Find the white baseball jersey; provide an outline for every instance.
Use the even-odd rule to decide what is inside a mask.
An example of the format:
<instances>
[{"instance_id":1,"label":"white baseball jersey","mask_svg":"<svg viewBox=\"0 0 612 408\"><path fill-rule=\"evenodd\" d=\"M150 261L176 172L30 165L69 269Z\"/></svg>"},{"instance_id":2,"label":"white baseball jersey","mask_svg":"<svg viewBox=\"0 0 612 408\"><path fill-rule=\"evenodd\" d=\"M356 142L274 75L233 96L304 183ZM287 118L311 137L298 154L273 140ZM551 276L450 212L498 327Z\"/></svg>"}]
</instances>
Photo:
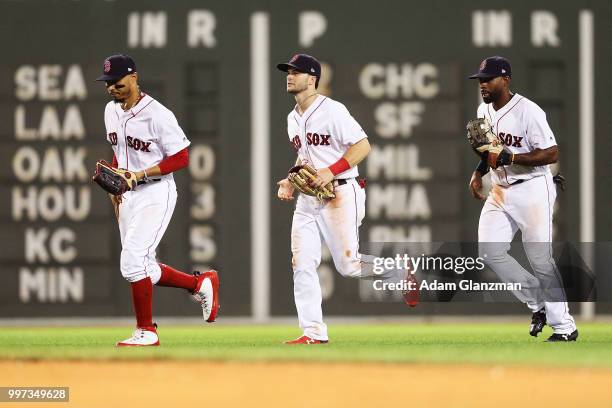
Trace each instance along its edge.
<instances>
[{"instance_id":1,"label":"white baseball jersey","mask_svg":"<svg viewBox=\"0 0 612 408\"><path fill-rule=\"evenodd\" d=\"M537 148L543 150L556 145L555 137L546 119L546 114L539 106L522 95L515 94L508 103L496 112L492 104L483 103L478 107L477 114L478 118L486 118L492 123L492 129L504 146L505 151L516 154L527 153ZM515 164L507 166L502 166L495 170L491 169L491 183L506 186L521 179L526 180L550 173L549 166L525 166Z\"/></svg>"},{"instance_id":2,"label":"white baseball jersey","mask_svg":"<svg viewBox=\"0 0 612 408\"><path fill-rule=\"evenodd\" d=\"M318 169L330 166L342 158L348 148L368 136L343 104L325 96L318 95L315 100L303 114L299 115L296 108L289 113L287 120L288 135L290 140L302 161L306 161ZM344 172L339 174L334 178L341 179L358 177L358 170L355 166Z\"/></svg>"},{"instance_id":3,"label":"white baseball jersey","mask_svg":"<svg viewBox=\"0 0 612 408\"><path fill-rule=\"evenodd\" d=\"M107 132L107 139L111 144L118 162L118 167L134 171L141 171L157 164L167 157L175 154L187 147L190 143L177 121L173 113L159 102L150 96L145 94L137 104L128 111L124 111L119 103L112 101L107 104L105 110L105 124ZM171 173L165 177L172 177Z\"/></svg>"}]
</instances>

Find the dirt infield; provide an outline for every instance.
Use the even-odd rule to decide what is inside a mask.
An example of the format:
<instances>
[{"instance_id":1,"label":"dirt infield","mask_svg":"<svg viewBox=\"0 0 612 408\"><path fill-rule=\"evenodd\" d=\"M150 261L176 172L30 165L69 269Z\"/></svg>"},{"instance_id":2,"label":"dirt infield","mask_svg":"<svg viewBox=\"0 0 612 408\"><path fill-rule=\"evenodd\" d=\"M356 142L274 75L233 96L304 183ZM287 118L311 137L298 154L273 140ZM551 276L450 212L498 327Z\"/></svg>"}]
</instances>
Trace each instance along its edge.
<instances>
[{"instance_id":1,"label":"dirt infield","mask_svg":"<svg viewBox=\"0 0 612 408\"><path fill-rule=\"evenodd\" d=\"M77 407L123 407L130 406L178 408L182 406L221 407L380 407L393 406L496 407L537 406L542 405L564 407L574 406L597 407L610 403L610 385L612 381L612 371L603 369L588 369L509 367L488 367L457 365L429 365L281 363L168 362L164 361L132 362L4 362L0 363L0 386L70 386L70 402L49 404L31 403L19 403L20 407L62 406Z\"/></svg>"}]
</instances>

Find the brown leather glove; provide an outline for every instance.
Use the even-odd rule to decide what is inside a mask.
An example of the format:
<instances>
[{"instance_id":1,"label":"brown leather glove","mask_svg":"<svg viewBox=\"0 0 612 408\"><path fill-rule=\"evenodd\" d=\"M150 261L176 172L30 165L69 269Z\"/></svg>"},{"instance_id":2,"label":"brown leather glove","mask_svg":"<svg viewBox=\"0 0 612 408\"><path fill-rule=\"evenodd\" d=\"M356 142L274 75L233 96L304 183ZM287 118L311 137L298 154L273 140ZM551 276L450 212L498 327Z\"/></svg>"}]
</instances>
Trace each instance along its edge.
<instances>
[{"instance_id":1,"label":"brown leather glove","mask_svg":"<svg viewBox=\"0 0 612 408\"><path fill-rule=\"evenodd\" d=\"M112 167L113 166L104 160L101 160L96 163L96 170L94 176L92 177L92 181L96 182L99 186L109 193L116 196L121 195L127 191L134 189L137 184L137 182L135 174L129 171Z\"/></svg>"},{"instance_id":2,"label":"brown leather glove","mask_svg":"<svg viewBox=\"0 0 612 408\"><path fill-rule=\"evenodd\" d=\"M484 158L484 153L487 153L487 162L490 167L494 169L498 167L498 157L503 150L503 146L502 145L492 130L490 122L485 118L477 118L469 121L466 127L467 129L467 138L473 150L483 158Z\"/></svg>"},{"instance_id":3,"label":"brown leather glove","mask_svg":"<svg viewBox=\"0 0 612 408\"><path fill-rule=\"evenodd\" d=\"M294 187L302 193L307 195L316 197L320 200L334 199L335 197L334 191L332 183L316 188L312 187L310 183L316 178L317 170L307 164L303 164L292 167L289 171L288 179Z\"/></svg>"}]
</instances>

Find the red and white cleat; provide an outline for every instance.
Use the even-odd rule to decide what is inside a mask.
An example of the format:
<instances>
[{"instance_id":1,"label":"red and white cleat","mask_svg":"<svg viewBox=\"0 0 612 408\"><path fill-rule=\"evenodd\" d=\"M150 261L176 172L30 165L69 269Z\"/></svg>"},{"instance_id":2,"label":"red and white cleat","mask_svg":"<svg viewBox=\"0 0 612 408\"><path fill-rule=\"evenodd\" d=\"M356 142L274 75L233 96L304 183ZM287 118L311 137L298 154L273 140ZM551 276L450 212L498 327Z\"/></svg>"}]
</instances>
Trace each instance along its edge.
<instances>
[{"instance_id":1,"label":"red and white cleat","mask_svg":"<svg viewBox=\"0 0 612 408\"><path fill-rule=\"evenodd\" d=\"M405 304L411 307L416 307L419 302L420 293L419 288L419 283L414 274L413 274L408 271L405 280L408 285L408 290L403 292L403 297Z\"/></svg>"},{"instance_id":2,"label":"red and white cleat","mask_svg":"<svg viewBox=\"0 0 612 408\"><path fill-rule=\"evenodd\" d=\"M300 344L310 345L313 344L327 344L329 340L321 340L313 339L305 335L303 335L297 339L289 341L287 341L283 344L293 345Z\"/></svg>"},{"instance_id":3,"label":"red and white cleat","mask_svg":"<svg viewBox=\"0 0 612 408\"><path fill-rule=\"evenodd\" d=\"M198 281L195 292L192 293L192 296L196 302L200 303L203 312L203 316L206 321L210 323L215 321L219 307L219 297L218 293L219 289L219 280L217 271L211 270L197 275Z\"/></svg>"},{"instance_id":4,"label":"red and white cleat","mask_svg":"<svg viewBox=\"0 0 612 408\"><path fill-rule=\"evenodd\" d=\"M134 346L159 346L160 344L158 336L156 330L156 326L151 328L137 328L131 337L116 344L117 347Z\"/></svg>"}]
</instances>

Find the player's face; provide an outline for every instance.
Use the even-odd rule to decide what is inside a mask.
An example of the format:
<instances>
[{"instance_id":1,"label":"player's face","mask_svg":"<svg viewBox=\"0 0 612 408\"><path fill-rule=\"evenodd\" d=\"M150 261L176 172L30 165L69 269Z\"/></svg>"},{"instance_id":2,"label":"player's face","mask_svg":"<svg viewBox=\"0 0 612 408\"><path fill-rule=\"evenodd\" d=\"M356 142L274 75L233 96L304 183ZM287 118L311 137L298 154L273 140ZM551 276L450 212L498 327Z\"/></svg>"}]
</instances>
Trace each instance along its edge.
<instances>
[{"instance_id":1,"label":"player's face","mask_svg":"<svg viewBox=\"0 0 612 408\"><path fill-rule=\"evenodd\" d=\"M498 101L502 95L504 89L507 84L507 80L503 77L497 77L493 78L480 78L480 90L484 103L489 104L489 103Z\"/></svg>"},{"instance_id":2,"label":"player's face","mask_svg":"<svg viewBox=\"0 0 612 408\"><path fill-rule=\"evenodd\" d=\"M135 84L136 79L135 74L130 74L116 81L106 81L107 92L110 94L114 101L119 102L123 102L130 96Z\"/></svg>"},{"instance_id":3,"label":"player's face","mask_svg":"<svg viewBox=\"0 0 612 408\"><path fill-rule=\"evenodd\" d=\"M300 72L294 69L290 68L287 72L287 92L293 94L297 94L304 91L308 88L309 78L310 74Z\"/></svg>"}]
</instances>

